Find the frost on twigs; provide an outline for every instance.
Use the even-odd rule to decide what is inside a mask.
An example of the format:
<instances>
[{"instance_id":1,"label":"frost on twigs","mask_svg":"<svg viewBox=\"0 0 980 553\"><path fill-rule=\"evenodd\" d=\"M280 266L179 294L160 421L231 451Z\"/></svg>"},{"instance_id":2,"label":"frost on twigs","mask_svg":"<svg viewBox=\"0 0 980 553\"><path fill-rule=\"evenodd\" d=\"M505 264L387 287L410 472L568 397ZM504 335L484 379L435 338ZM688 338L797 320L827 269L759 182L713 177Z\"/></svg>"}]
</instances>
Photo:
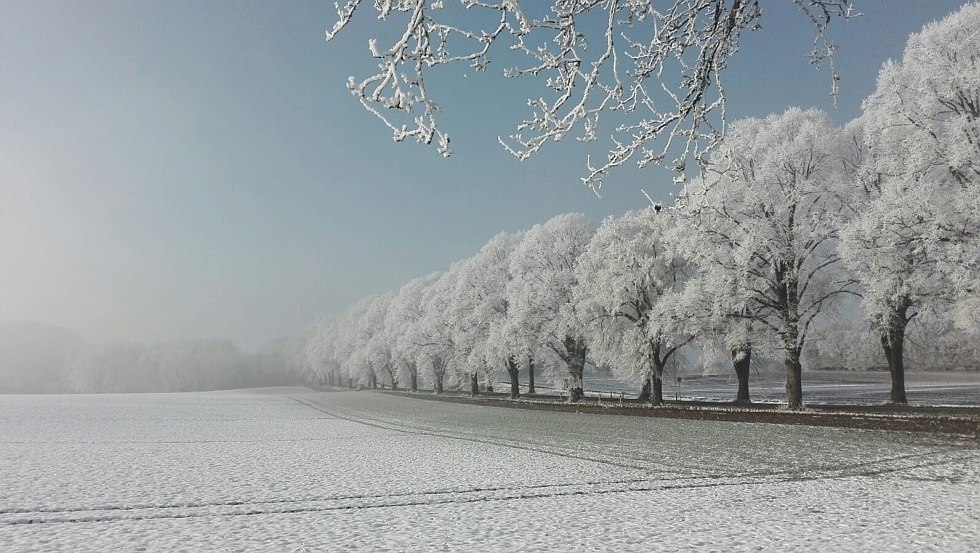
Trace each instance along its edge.
<instances>
[{"instance_id":1,"label":"frost on twigs","mask_svg":"<svg viewBox=\"0 0 980 553\"><path fill-rule=\"evenodd\" d=\"M368 43L371 55L377 60L378 72L365 78L350 77L348 87L364 108L389 127L396 142L413 137L419 144L434 144L443 156L451 155L448 136L438 123L439 107L427 89L425 75L436 66L464 64L477 71L487 69L493 53L518 62L504 70L504 77L527 77L541 86L541 95L528 101L530 113L511 135L498 141L507 151L524 161L548 144L573 136L579 141L596 142L604 133L599 124L610 117L611 145L604 156L589 159L583 182L597 191L610 170L631 161L641 168L655 163L682 173L692 160L700 163L725 132L725 95L721 75L738 48L741 32L759 28L763 13L758 0L553 0L549 3L514 0L461 0L458 4L435 0L376 0L372 3L383 31L390 34L392 42L384 46L374 37ZM836 94L837 78L832 61L836 47L825 34L832 19L854 17L853 0L791 0L812 23L815 31L811 63L831 62L831 93ZM335 4L338 20L326 36L329 41L348 25L363 0ZM502 40L505 55L491 48Z\"/></svg>"}]
</instances>

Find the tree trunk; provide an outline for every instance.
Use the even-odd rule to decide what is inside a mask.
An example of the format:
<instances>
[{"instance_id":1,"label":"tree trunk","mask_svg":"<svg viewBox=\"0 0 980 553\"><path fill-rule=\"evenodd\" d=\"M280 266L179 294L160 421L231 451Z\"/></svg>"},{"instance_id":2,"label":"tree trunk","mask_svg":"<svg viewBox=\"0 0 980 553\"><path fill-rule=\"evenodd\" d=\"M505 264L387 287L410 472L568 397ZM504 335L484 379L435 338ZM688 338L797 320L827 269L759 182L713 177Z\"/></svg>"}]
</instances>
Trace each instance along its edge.
<instances>
[{"instance_id":1,"label":"tree trunk","mask_svg":"<svg viewBox=\"0 0 980 553\"><path fill-rule=\"evenodd\" d=\"M410 387L412 392L418 392L418 371L417 366L413 365L409 367L410 377Z\"/></svg>"},{"instance_id":2,"label":"tree trunk","mask_svg":"<svg viewBox=\"0 0 980 553\"><path fill-rule=\"evenodd\" d=\"M652 396L652 378L648 375L644 380L641 390L637 399L644 402L650 400Z\"/></svg>"},{"instance_id":3,"label":"tree trunk","mask_svg":"<svg viewBox=\"0 0 980 553\"><path fill-rule=\"evenodd\" d=\"M443 383L443 374L438 374L438 372L435 376L435 384L434 389L435 387L434 394L441 394L444 392Z\"/></svg>"},{"instance_id":4,"label":"tree trunk","mask_svg":"<svg viewBox=\"0 0 980 553\"><path fill-rule=\"evenodd\" d=\"M799 276L787 262L776 262L773 266L778 284L776 292L784 327L780 329L784 352L784 364L786 375L786 382L785 386L788 409L793 410L799 410L803 409L801 375L802 371L800 356L803 346L800 340L799 323ZM788 223L790 232L792 232L794 222L792 209Z\"/></svg>"},{"instance_id":5,"label":"tree trunk","mask_svg":"<svg viewBox=\"0 0 980 553\"><path fill-rule=\"evenodd\" d=\"M471 390L471 396L475 396L479 395L479 388L478 373L473 371L470 378Z\"/></svg>"},{"instance_id":6,"label":"tree trunk","mask_svg":"<svg viewBox=\"0 0 980 553\"><path fill-rule=\"evenodd\" d=\"M906 329L908 321L907 317L908 305L903 302L889 314L886 329L882 332L881 341L888 364L891 377L891 383L890 402L896 404L907 404L907 400L904 379L904 342Z\"/></svg>"},{"instance_id":7,"label":"tree trunk","mask_svg":"<svg viewBox=\"0 0 980 553\"><path fill-rule=\"evenodd\" d=\"M495 392L494 391L491 377L487 374L485 378L486 384L486 392L491 393Z\"/></svg>"},{"instance_id":8,"label":"tree trunk","mask_svg":"<svg viewBox=\"0 0 980 553\"><path fill-rule=\"evenodd\" d=\"M582 341L567 335L563 341L565 349L568 355L567 361L570 375L569 402L576 403L584 396L583 378L585 359L587 349Z\"/></svg>"},{"instance_id":9,"label":"tree trunk","mask_svg":"<svg viewBox=\"0 0 980 553\"><path fill-rule=\"evenodd\" d=\"M663 375L667 359L660 360L659 355L659 346L656 351L656 355L652 364L651 376L652 386L652 393L651 402L653 406L659 406L663 404Z\"/></svg>"},{"instance_id":10,"label":"tree trunk","mask_svg":"<svg viewBox=\"0 0 980 553\"><path fill-rule=\"evenodd\" d=\"M528 370L528 394L535 394L535 382L534 378L535 374L535 365L533 357L529 357Z\"/></svg>"},{"instance_id":11,"label":"tree trunk","mask_svg":"<svg viewBox=\"0 0 980 553\"><path fill-rule=\"evenodd\" d=\"M890 364L891 382L891 386L890 399L891 403L904 405L908 403L905 389L904 372L903 345L899 343L892 346L893 354L893 358Z\"/></svg>"},{"instance_id":12,"label":"tree trunk","mask_svg":"<svg viewBox=\"0 0 980 553\"><path fill-rule=\"evenodd\" d=\"M653 390L652 399L652 406L658 406L663 404L663 385L662 372L659 374L655 374L652 379L653 381L652 392Z\"/></svg>"},{"instance_id":13,"label":"tree trunk","mask_svg":"<svg viewBox=\"0 0 980 553\"><path fill-rule=\"evenodd\" d=\"M513 357L512 357L507 360L507 370L510 377L510 395L511 399L516 399L520 396L519 377L519 367Z\"/></svg>"},{"instance_id":14,"label":"tree trunk","mask_svg":"<svg viewBox=\"0 0 980 553\"><path fill-rule=\"evenodd\" d=\"M794 346L786 349L785 353L784 362L786 373L786 385L785 385L788 408L791 410L802 410L803 406L802 397L802 370L799 349Z\"/></svg>"},{"instance_id":15,"label":"tree trunk","mask_svg":"<svg viewBox=\"0 0 980 553\"><path fill-rule=\"evenodd\" d=\"M732 350L732 362L738 381L738 387L735 403L751 403L749 391L749 383L752 349L750 344L745 344Z\"/></svg>"},{"instance_id":16,"label":"tree trunk","mask_svg":"<svg viewBox=\"0 0 980 553\"><path fill-rule=\"evenodd\" d=\"M353 389L353 379L349 377L348 380L348 389Z\"/></svg>"},{"instance_id":17,"label":"tree trunk","mask_svg":"<svg viewBox=\"0 0 980 553\"><path fill-rule=\"evenodd\" d=\"M369 380L371 388L373 389L377 389L378 385L376 373L375 375L373 372L369 375Z\"/></svg>"}]
</instances>

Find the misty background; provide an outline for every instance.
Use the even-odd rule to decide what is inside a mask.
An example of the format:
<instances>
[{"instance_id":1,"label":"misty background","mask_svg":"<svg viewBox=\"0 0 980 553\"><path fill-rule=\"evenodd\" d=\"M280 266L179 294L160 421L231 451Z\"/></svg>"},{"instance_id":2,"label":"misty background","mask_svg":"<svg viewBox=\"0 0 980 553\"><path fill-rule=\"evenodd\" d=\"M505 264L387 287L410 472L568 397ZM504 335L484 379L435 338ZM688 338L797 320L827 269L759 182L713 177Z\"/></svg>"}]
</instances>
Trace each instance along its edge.
<instances>
[{"instance_id":1,"label":"misty background","mask_svg":"<svg viewBox=\"0 0 980 553\"><path fill-rule=\"evenodd\" d=\"M291 383L294 339L321 314L337 313L359 297L385 291L471 254L497 232L527 228L562 212L583 212L595 221L647 204L640 188L661 201L672 193L671 176L658 170L622 169L607 179L601 199L579 184L588 145L564 143L522 164L495 143L524 116L528 83L501 80L500 67L450 80L439 92L456 153L448 161L417 145L392 143L388 131L358 106L344 86L348 75L368 72L373 66L359 21L330 45L323 40L336 15L331 2L293 2L286 7L266 2L57 2L5 1L0 37L0 392L175 391ZM857 115L883 61L899 57L909 34L963 5L961 0L862 2L863 18L833 24L842 90L834 106L828 72L806 65L813 28L790 1L766 2L762 31L747 35L726 77L730 119L781 112L791 105L818 106L842 124Z\"/></svg>"}]
</instances>

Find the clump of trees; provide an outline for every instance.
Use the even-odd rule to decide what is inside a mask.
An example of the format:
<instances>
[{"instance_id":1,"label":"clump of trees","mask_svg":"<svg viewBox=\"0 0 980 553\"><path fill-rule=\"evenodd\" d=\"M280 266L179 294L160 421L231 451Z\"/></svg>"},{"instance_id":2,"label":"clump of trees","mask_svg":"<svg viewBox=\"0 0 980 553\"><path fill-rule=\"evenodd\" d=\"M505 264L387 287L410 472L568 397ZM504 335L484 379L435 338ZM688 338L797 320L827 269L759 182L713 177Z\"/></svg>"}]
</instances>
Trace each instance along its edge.
<instances>
[{"instance_id":1,"label":"clump of trees","mask_svg":"<svg viewBox=\"0 0 980 553\"><path fill-rule=\"evenodd\" d=\"M23 323L2 323L0 330L0 393L51 393L178 392L284 385L296 383L299 342L294 339L280 340L256 353L244 353L228 340L198 340L163 342L150 345L124 342L91 343L71 331L46 325Z\"/></svg>"},{"instance_id":2,"label":"clump of trees","mask_svg":"<svg viewBox=\"0 0 980 553\"><path fill-rule=\"evenodd\" d=\"M738 400L749 401L749 364L761 355L781 357L786 375L786 398L789 409L803 408L802 381L804 360L828 356L825 342L838 340L844 328L863 345L829 354L848 363L868 359L867 338L871 337L891 375L891 402L905 403L905 353L911 321L921 320L919 352L929 351L940 338L961 357L978 338L980 298L980 32L980 4L975 3L910 37L902 61L886 63L859 119L840 129L822 111L791 109L782 114L734 122L724 140L701 162L697 176L685 182L672 206L657 205L606 220L597 229L581 215L562 215L522 233L497 235L475 255L439 273L409 283L395 294L365 299L340 316L320 322L305 339L304 376L312 382L399 386L407 377L415 390L420 377L440 393L449 384L479 393L479 378L491 385L499 371L509 374L512 398L520 395L517 373L523 365L545 372L554 381L566 382L572 402L583 395L582 370L588 361L640 386L642 396L662 402L664 369L681 348L692 346L729 355L739 381ZM517 11L501 8L501 25L510 30ZM859 300L863 318L851 315L847 306ZM383 89L397 83L368 81ZM733 8L726 16L745 16Z\"/></svg>"},{"instance_id":3,"label":"clump of trees","mask_svg":"<svg viewBox=\"0 0 980 553\"><path fill-rule=\"evenodd\" d=\"M295 344L291 341L283 340L253 354L242 353L231 341L212 339L156 343L151 345L121 342L86 345L68 365L68 391L86 393L147 392L183 392L287 385L294 383L296 369L293 365Z\"/></svg>"}]
</instances>

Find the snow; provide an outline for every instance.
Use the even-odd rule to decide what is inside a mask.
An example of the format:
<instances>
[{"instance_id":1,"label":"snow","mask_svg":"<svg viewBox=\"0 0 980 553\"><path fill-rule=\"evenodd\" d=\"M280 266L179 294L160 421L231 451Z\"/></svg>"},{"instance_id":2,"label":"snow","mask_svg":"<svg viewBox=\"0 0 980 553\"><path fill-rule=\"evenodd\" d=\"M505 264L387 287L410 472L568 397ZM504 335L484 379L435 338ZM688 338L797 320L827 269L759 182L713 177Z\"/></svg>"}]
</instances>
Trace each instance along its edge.
<instances>
[{"instance_id":1,"label":"snow","mask_svg":"<svg viewBox=\"0 0 980 553\"><path fill-rule=\"evenodd\" d=\"M481 550L810 550L820 549L973 551L980 547L980 449L977 442L910 434L825 428L638 418L516 410L425 401L366 392L318 393L300 387L211 393L80 396L0 396L0 551L211 550Z\"/></svg>"}]
</instances>

